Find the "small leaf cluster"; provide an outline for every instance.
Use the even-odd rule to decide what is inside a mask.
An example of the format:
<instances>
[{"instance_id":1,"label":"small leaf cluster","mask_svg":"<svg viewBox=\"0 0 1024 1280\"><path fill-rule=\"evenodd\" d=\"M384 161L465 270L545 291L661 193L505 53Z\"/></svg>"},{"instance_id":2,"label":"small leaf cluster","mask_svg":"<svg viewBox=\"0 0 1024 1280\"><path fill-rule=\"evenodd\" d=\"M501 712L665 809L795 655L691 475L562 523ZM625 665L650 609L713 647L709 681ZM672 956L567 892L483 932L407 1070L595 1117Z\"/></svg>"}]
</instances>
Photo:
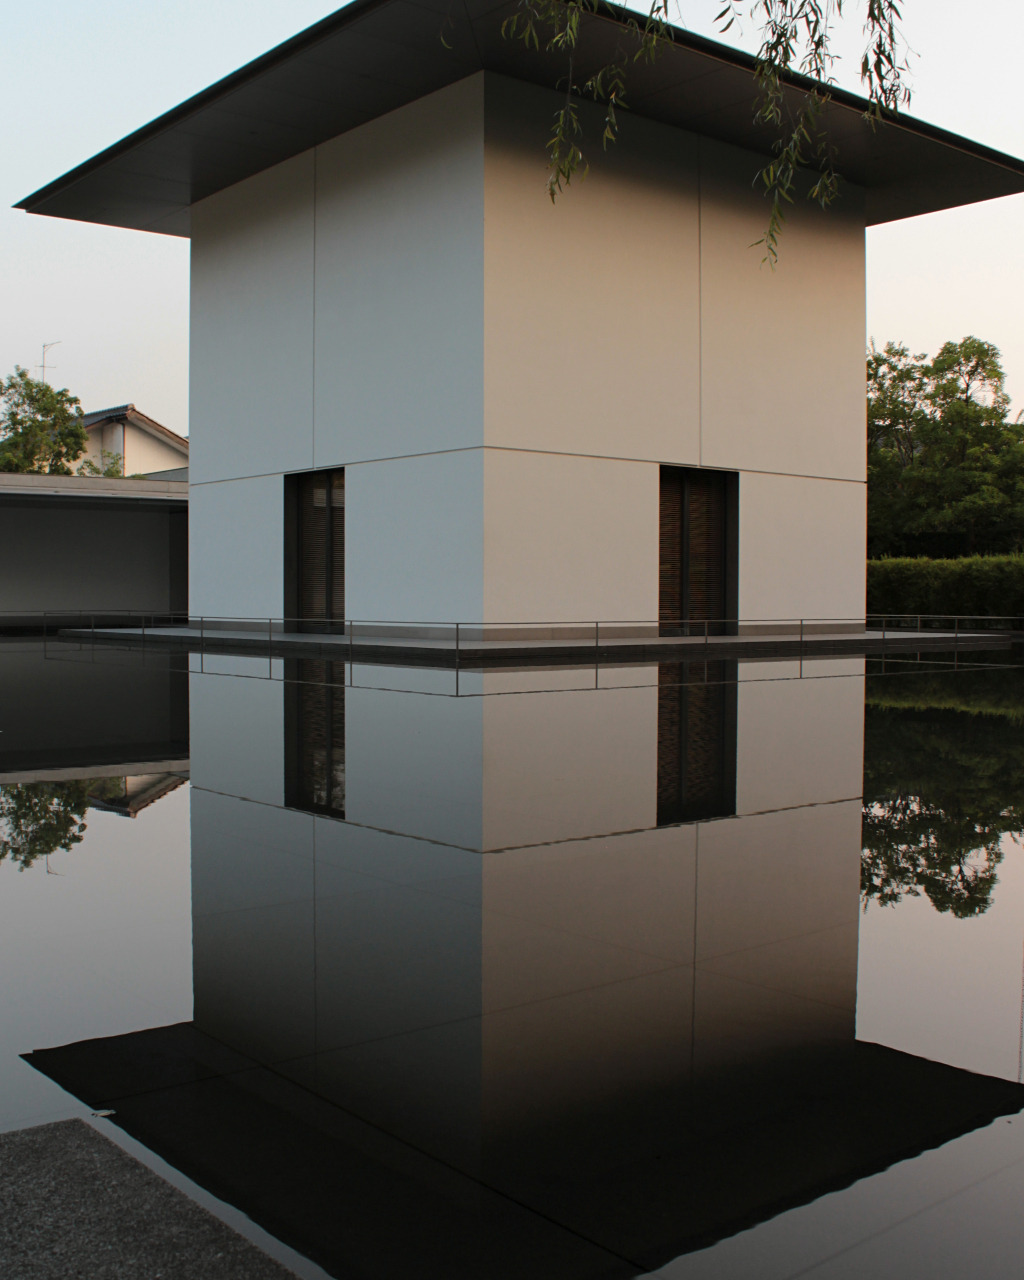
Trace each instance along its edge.
<instances>
[{"instance_id":1,"label":"small leaf cluster","mask_svg":"<svg viewBox=\"0 0 1024 1280\"><path fill-rule=\"evenodd\" d=\"M624 25L626 40L615 59L577 78L577 52L583 13L600 11L602 0L520 0L515 11L501 23L502 37L521 41L526 47L558 54L565 59L566 72L561 82L566 101L555 113L547 146L550 165L547 186L551 201L576 178L584 178L590 166L583 149L583 129L577 104L581 98L601 103L605 109L601 144L606 148L619 138L619 111L626 108L626 89L629 66L639 60L652 58L663 40L671 39L667 15L669 0L654 0L650 12L642 22L630 17Z\"/></svg>"}]
</instances>

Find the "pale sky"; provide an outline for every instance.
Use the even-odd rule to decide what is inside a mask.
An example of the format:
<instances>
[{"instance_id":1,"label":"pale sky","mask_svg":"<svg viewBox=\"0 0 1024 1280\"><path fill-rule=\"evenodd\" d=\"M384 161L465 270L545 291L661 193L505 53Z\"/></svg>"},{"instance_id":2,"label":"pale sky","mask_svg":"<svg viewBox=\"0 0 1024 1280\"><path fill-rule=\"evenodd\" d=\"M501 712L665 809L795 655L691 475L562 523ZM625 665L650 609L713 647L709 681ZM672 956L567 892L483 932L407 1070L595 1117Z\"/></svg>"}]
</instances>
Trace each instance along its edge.
<instances>
[{"instance_id":1,"label":"pale sky","mask_svg":"<svg viewBox=\"0 0 1024 1280\"><path fill-rule=\"evenodd\" d=\"M37 376L42 342L54 342L50 380L79 394L86 411L128 401L174 430L187 431L188 243L179 239L26 215L10 205L164 111L338 7L329 0L39 0L0 0L0 117L5 123L4 158L0 173L0 376L22 363ZM1024 406L1024 312L1016 292L1024 276L1024 195L873 229L868 233L867 337L904 340L913 350L934 353L944 340L972 333L1001 348L1016 409ZM1012 0L904 0L905 29L915 52L911 114L1013 155L1024 156L1024 116L1018 103L1019 49L1024 46L1024 4ZM866 0L852 0L841 47L851 53L842 83L858 89L859 31ZM688 27L710 36L720 0L679 0Z\"/></svg>"}]
</instances>

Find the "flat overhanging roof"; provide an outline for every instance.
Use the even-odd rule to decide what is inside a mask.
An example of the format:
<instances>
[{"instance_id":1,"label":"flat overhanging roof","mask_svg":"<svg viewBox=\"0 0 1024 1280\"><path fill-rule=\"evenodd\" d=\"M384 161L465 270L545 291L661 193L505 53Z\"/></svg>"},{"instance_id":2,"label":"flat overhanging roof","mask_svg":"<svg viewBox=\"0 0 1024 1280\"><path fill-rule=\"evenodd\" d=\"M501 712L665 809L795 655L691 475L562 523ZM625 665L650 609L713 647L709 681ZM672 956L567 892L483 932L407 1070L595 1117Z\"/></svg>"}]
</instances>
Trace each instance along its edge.
<instances>
[{"instance_id":1,"label":"flat overhanging roof","mask_svg":"<svg viewBox=\"0 0 1024 1280\"><path fill-rule=\"evenodd\" d=\"M335 136L484 69L551 88L564 76L564 60L501 36L501 21L516 10L515 0L358 0L260 57L41 189L15 206L34 213L182 236L189 235L190 205ZM865 99L834 89L822 123L838 154L838 168L845 179L866 189L866 221L871 225L1024 192L1024 162L905 116L874 129L864 119ZM632 113L768 154L778 132L753 120L757 97L751 56L674 28L673 43L652 61L632 65L627 93ZM633 13L610 7L583 16L576 65L580 79L620 54ZM793 76L786 87L791 109L796 109L811 82Z\"/></svg>"}]
</instances>

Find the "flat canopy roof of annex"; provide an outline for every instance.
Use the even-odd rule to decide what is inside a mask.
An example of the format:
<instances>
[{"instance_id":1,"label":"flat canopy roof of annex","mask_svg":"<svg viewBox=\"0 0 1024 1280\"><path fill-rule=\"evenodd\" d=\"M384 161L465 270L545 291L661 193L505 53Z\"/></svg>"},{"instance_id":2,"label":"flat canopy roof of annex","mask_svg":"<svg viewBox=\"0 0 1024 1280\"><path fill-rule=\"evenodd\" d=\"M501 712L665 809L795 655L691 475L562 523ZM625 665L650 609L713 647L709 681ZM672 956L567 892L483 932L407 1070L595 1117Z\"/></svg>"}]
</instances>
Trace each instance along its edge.
<instances>
[{"instance_id":1,"label":"flat canopy roof of annex","mask_svg":"<svg viewBox=\"0 0 1024 1280\"><path fill-rule=\"evenodd\" d=\"M188 236L191 204L357 126L483 69L541 85L554 86L564 74L564 60L501 36L501 21L516 10L515 0L357 0L190 99L20 202L16 207L35 213L183 236ZM1024 192L1024 162L907 117L873 130L864 119L865 99L834 89L823 120L844 178L865 188L868 225ZM756 94L751 56L675 28L672 46L630 68L629 101L633 113L766 154L777 136L770 126L754 124ZM615 58L634 13L608 6L583 16L576 62L579 77ZM795 106L811 82L792 76L786 92Z\"/></svg>"}]
</instances>

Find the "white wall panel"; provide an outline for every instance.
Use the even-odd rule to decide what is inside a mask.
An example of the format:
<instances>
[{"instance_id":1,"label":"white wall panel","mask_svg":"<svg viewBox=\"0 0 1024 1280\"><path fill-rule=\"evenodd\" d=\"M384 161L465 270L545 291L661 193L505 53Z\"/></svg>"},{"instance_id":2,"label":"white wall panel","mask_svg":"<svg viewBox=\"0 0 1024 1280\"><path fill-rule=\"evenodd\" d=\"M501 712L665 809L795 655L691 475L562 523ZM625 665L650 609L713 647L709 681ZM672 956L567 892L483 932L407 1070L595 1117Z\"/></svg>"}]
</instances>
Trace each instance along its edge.
<instances>
[{"instance_id":1,"label":"white wall panel","mask_svg":"<svg viewBox=\"0 0 1024 1280\"><path fill-rule=\"evenodd\" d=\"M483 77L478 74L335 139L317 149L316 248L316 466L482 444L483 311Z\"/></svg>"},{"instance_id":2,"label":"white wall panel","mask_svg":"<svg viewBox=\"0 0 1024 1280\"><path fill-rule=\"evenodd\" d=\"M865 606L866 488L865 484L756 473L741 473L739 484L739 615L740 619L863 618Z\"/></svg>"},{"instance_id":3,"label":"white wall panel","mask_svg":"<svg viewBox=\"0 0 1024 1280\"><path fill-rule=\"evenodd\" d=\"M655 827L657 815L658 688L584 690L483 698L484 849L491 849L586 837Z\"/></svg>"},{"instance_id":4,"label":"white wall panel","mask_svg":"<svg viewBox=\"0 0 1024 1280\"><path fill-rule=\"evenodd\" d=\"M749 247L763 235L769 206L754 184L763 158L707 139L701 142L701 216L702 464L725 468L761 470L859 480L865 479L865 258L862 198L857 189L846 189L839 204L824 212L802 197L787 211L776 271L761 265L763 249Z\"/></svg>"},{"instance_id":5,"label":"white wall panel","mask_svg":"<svg viewBox=\"0 0 1024 1280\"><path fill-rule=\"evenodd\" d=\"M313 818L309 815L192 789L191 811L193 934L194 1016L196 1028L264 1062L292 1062L312 1052L316 1043L314 892L315 888Z\"/></svg>"},{"instance_id":6,"label":"white wall panel","mask_svg":"<svg viewBox=\"0 0 1024 1280\"><path fill-rule=\"evenodd\" d=\"M864 659L848 659L848 677L741 681L737 691L737 813L748 814L802 805L827 803L861 797L863 784Z\"/></svg>"},{"instance_id":7,"label":"white wall panel","mask_svg":"<svg viewBox=\"0 0 1024 1280\"><path fill-rule=\"evenodd\" d=\"M279 680L249 678L245 676L213 675L192 672L189 677L191 778L194 787L279 807L284 803L284 684Z\"/></svg>"},{"instance_id":8,"label":"white wall panel","mask_svg":"<svg viewBox=\"0 0 1024 1280\"><path fill-rule=\"evenodd\" d=\"M200 202L192 207L190 374L191 480L195 482L311 467L312 463L313 329L313 152L306 152Z\"/></svg>"},{"instance_id":9,"label":"white wall panel","mask_svg":"<svg viewBox=\"0 0 1024 1280\"><path fill-rule=\"evenodd\" d=\"M345 691L346 787L346 818L354 823L473 849L481 848L483 790L482 785L482 723L484 699L418 695L355 687Z\"/></svg>"},{"instance_id":10,"label":"white wall panel","mask_svg":"<svg viewBox=\"0 0 1024 1280\"><path fill-rule=\"evenodd\" d=\"M698 463L699 367L699 251L697 145L694 136L623 114L620 141L605 153L594 140L592 170L553 204L545 193L546 163L544 147L553 113L562 102L556 94L494 75L486 81L486 440L488 444L692 464ZM601 113L586 109L591 140L601 137Z\"/></svg>"},{"instance_id":11,"label":"white wall panel","mask_svg":"<svg viewBox=\"0 0 1024 1280\"><path fill-rule=\"evenodd\" d=\"M357 464L346 469L346 613L355 620L434 622L468 622L481 620L483 604L483 454L481 449Z\"/></svg>"},{"instance_id":12,"label":"white wall panel","mask_svg":"<svg viewBox=\"0 0 1024 1280\"><path fill-rule=\"evenodd\" d=\"M509 450L486 449L485 483L484 606L488 622L544 622L610 620L656 620L658 615L658 530L659 470L656 464Z\"/></svg>"},{"instance_id":13,"label":"white wall panel","mask_svg":"<svg viewBox=\"0 0 1024 1280\"><path fill-rule=\"evenodd\" d=\"M699 1050L694 1065L698 1072L719 1070L743 1057L840 1040L849 1043L854 1031L859 903L861 804L856 800L842 804L818 805L700 825L698 839L695 1025Z\"/></svg>"},{"instance_id":14,"label":"white wall panel","mask_svg":"<svg viewBox=\"0 0 1024 1280\"><path fill-rule=\"evenodd\" d=\"M214 617L260 618L283 616L283 482L280 474L190 486L189 536L190 614Z\"/></svg>"}]
</instances>

